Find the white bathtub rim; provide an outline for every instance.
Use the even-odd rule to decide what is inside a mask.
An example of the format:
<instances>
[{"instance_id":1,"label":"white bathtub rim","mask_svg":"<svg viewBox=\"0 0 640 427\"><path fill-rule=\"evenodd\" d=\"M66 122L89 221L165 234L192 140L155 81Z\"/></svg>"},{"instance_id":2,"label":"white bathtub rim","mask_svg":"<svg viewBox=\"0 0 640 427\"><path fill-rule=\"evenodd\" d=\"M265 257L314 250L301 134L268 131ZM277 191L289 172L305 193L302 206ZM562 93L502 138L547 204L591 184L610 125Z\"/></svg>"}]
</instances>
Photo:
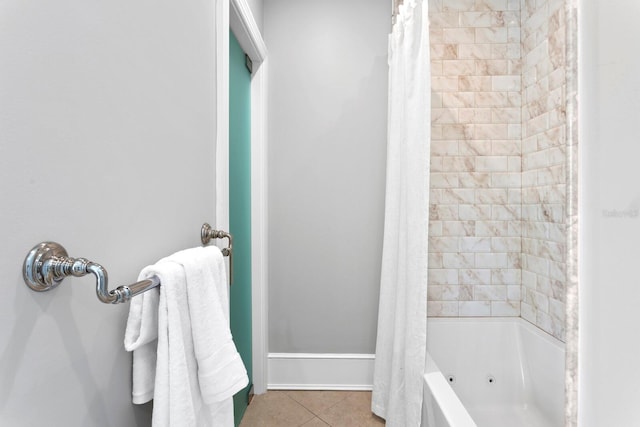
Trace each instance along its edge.
<instances>
[{"instance_id":1,"label":"white bathtub rim","mask_svg":"<svg viewBox=\"0 0 640 427\"><path fill-rule=\"evenodd\" d=\"M477 427L467 410L451 387L433 359L431 357L429 353L426 354L426 367L424 377L426 386L430 391L430 395L435 401L450 426L463 427Z\"/></svg>"},{"instance_id":2,"label":"white bathtub rim","mask_svg":"<svg viewBox=\"0 0 640 427\"><path fill-rule=\"evenodd\" d=\"M565 343L559 340L545 331L539 328L530 322L520 317L428 317L427 325L431 322L438 323L491 323L515 323L521 326L525 331L533 333L537 337L545 341L560 350L565 351Z\"/></svg>"}]
</instances>

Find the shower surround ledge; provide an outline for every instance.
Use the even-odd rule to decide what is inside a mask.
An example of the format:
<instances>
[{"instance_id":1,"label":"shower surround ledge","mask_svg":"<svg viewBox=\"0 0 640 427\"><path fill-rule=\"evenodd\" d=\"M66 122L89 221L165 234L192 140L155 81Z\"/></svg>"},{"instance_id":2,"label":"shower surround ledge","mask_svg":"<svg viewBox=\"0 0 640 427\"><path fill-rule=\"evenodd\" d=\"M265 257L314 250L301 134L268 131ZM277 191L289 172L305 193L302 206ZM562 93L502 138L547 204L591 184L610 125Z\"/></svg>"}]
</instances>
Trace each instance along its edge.
<instances>
[{"instance_id":1,"label":"shower surround ledge","mask_svg":"<svg viewBox=\"0 0 640 427\"><path fill-rule=\"evenodd\" d=\"M565 324L568 193L566 118L566 24L564 0L531 1L527 0L430 0L432 72L432 138L430 204L428 313L431 317L520 316L557 338L565 341Z\"/></svg>"}]
</instances>

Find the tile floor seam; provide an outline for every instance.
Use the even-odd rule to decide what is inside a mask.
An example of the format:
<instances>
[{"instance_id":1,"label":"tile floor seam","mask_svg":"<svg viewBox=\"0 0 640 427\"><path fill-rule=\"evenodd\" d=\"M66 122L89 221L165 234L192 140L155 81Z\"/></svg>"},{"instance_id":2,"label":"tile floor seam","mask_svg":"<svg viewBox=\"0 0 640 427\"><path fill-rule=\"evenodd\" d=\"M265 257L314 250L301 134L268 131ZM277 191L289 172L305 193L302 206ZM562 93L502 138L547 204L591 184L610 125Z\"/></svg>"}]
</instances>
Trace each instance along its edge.
<instances>
[{"instance_id":1,"label":"tile floor seam","mask_svg":"<svg viewBox=\"0 0 640 427\"><path fill-rule=\"evenodd\" d=\"M330 409L346 400L348 398L348 394L344 394L346 395L340 400L331 405L324 409L323 410L322 412L325 412ZM322 420L326 423L329 424L326 421ZM318 413L317 416L319 417Z\"/></svg>"},{"instance_id":2,"label":"tile floor seam","mask_svg":"<svg viewBox=\"0 0 640 427\"><path fill-rule=\"evenodd\" d=\"M299 406L303 408L312 414L313 414L314 418L318 417L317 416L317 415L314 411L307 407L303 404L297 400L292 396L290 396L287 392L287 390L283 390L283 392L287 397L293 401ZM304 423L311 421L313 418L310 420L308 420Z\"/></svg>"},{"instance_id":3,"label":"tile floor seam","mask_svg":"<svg viewBox=\"0 0 640 427\"><path fill-rule=\"evenodd\" d=\"M319 413L317 413L313 410L305 405L301 402L297 401L294 397L290 396L287 393L287 396L294 400L297 403L308 411L312 413L316 417L320 419L327 424L329 424L321 418ZM344 397L343 397L339 400L331 405L324 408L320 411L318 412L324 412L338 404L344 401L348 396L348 392L346 392Z\"/></svg>"},{"instance_id":4,"label":"tile floor seam","mask_svg":"<svg viewBox=\"0 0 640 427\"><path fill-rule=\"evenodd\" d=\"M308 408L303 404L294 398L293 396L289 395L288 390L283 390L282 392L290 399L294 401L297 404L308 411L314 415L314 417L317 417L317 413L316 415L315 412Z\"/></svg>"},{"instance_id":5,"label":"tile floor seam","mask_svg":"<svg viewBox=\"0 0 640 427\"><path fill-rule=\"evenodd\" d=\"M320 413L325 413L335 406L343 402L347 399L348 395L349 394L345 394L345 397L344 397L339 401L328 407L323 409ZM322 417L321 414L315 414L315 416L330 427L333 427L333 425Z\"/></svg>"},{"instance_id":6,"label":"tile floor seam","mask_svg":"<svg viewBox=\"0 0 640 427\"><path fill-rule=\"evenodd\" d=\"M333 427L332 424L331 424L327 421L318 415L315 416L322 421L322 422L326 424L330 427Z\"/></svg>"},{"instance_id":7,"label":"tile floor seam","mask_svg":"<svg viewBox=\"0 0 640 427\"><path fill-rule=\"evenodd\" d=\"M307 408L288 394L286 390L280 390L281 394L285 396L292 401L298 406L304 409L312 415L312 417L306 420L299 425L299 427L301 427L305 424L311 421L315 418L317 417L315 413Z\"/></svg>"},{"instance_id":8,"label":"tile floor seam","mask_svg":"<svg viewBox=\"0 0 640 427\"><path fill-rule=\"evenodd\" d=\"M315 418L317 418L317 416L314 412L307 408L287 393L285 389L280 392L285 396L291 400L298 406L304 409L311 414L312 414L312 417L308 419L303 422L297 427L301 427L305 424L308 423L314 419Z\"/></svg>"},{"instance_id":9,"label":"tile floor seam","mask_svg":"<svg viewBox=\"0 0 640 427\"><path fill-rule=\"evenodd\" d=\"M326 426L332 427L331 425L327 423L323 420L317 416L310 420L306 423L299 427L304 427L304 425L308 424L316 419L321 421L322 423L328 425Z\"/></svg>"}]
</instances>

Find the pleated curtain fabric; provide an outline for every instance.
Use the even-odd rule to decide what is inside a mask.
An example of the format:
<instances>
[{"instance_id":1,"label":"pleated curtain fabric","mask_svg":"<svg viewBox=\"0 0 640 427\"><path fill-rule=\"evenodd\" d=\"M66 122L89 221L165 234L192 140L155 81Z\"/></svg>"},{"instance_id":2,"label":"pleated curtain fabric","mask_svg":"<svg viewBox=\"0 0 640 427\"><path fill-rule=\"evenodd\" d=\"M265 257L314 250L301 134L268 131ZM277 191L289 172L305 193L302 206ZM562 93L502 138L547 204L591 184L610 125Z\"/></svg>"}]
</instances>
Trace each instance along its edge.
<instances>
[{"instance_id":1,"label":"pleated curtain fabric","mask_svg":"<svg viewBox=\"0 0 640 427\"><path fill-rule=\"evenodd\" d=\"M426 348L429 192L430 134L430 75L428 2L419 0L407 0L401 5L389 41L389 92L387 166L385 213L381 282L372 404L373 413L385 418L387 427L420 427Z\"/></svg>"}]
</instances>

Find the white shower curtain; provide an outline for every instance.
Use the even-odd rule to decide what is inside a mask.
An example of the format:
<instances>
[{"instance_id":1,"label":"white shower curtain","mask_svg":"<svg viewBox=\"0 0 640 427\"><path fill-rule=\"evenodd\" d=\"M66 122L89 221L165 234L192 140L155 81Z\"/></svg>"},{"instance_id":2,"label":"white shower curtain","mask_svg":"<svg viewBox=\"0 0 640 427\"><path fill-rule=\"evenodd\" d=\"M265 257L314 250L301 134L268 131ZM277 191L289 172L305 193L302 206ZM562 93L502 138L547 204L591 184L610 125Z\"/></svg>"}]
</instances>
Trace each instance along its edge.
<instances>
[{"instance_id":1,"label":"white shower curtain","mask_svg":"<svg viewBox=\"0 0 640 427\"><path fill-rule=\"evenodd\" d=\"M388 427L416 427L420 425L423 388L422 378L424 371L426 348L426 324L428 244L430 134L430 75L428 5L427 0L405 0L401 6L389 39L389 94L386 198L381 283L372 404L373 412L386 419Z\"/></svg>"}]
</instances>

